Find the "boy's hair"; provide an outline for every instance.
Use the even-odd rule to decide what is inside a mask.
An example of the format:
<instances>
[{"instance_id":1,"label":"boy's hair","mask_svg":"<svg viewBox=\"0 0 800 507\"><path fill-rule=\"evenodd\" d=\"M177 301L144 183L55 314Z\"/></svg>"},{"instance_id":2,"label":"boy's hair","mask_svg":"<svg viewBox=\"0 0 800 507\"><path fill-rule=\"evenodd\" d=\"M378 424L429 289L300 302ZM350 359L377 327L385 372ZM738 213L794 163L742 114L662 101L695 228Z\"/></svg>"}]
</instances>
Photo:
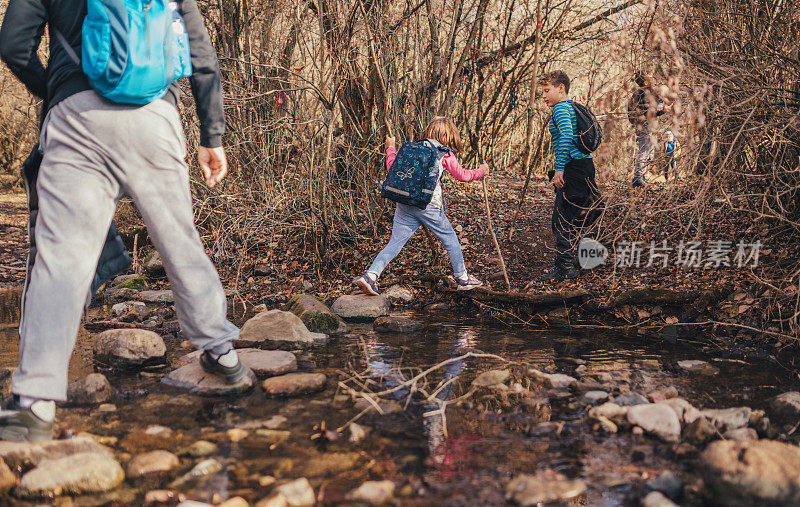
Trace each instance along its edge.
<instances>
[{"instance_id":1,"label":"boy's hair","mask_svg":"<svg viewBox=\"0 0 800 507\"><path fill-rule=\"evenodd\" d=\"M556 70L545 74L539 79L539 85L543 86L549 84L553 86L557 86L560 84L564 84L565 93L569 93L570 85L570 80L568 76L564 71L560 70Z\"/></svg>"},{"instance_id":2,"label":"boy's hair","mask_svg":"<svg viewBox=\"0 0 800 507\"><path fill-rule=\"evenodd\" d=\"M640 87L647 87L650 83L650 78L648 74L640 70L635 72L634 78L634 82Z\"/></svg>"},{"instance_id":3,"label":"boy's hair","mask_svg":"<svg viewBox=\"0 0 800 507\"><path fill-rule=\"evenodd\" d=\"M437 116L428 124L423 133L423 138L436 140L443 145L448 147L457 152L462 153L464 149L458 130L452 121L445 117Z\"/></svg>"}]
</instances>

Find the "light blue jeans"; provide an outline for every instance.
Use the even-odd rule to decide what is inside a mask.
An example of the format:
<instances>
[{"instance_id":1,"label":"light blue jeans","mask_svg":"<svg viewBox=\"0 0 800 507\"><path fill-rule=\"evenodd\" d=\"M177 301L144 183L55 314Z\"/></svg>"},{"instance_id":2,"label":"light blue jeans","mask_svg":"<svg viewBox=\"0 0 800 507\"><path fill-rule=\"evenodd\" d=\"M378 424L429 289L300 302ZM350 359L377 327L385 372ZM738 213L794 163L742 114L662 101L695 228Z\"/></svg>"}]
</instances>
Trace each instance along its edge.
<instances>
[{"instance_id":1,"label":"light blue jeans","mask_svg":"<svg viewBox=\"0 0 800 507\"><path fill-rule=\"evenodd\" d=\"M391 237L389 242L377 256L367 271L379 276L389 263L398 255L402 248L420 226L425 226L441 240L450 258L455 276L460 276L467 273L459 240L444 211L436 206L428 205L424 210L414 207L398 203L395 212Z\"/></svg>"}]
</instances>

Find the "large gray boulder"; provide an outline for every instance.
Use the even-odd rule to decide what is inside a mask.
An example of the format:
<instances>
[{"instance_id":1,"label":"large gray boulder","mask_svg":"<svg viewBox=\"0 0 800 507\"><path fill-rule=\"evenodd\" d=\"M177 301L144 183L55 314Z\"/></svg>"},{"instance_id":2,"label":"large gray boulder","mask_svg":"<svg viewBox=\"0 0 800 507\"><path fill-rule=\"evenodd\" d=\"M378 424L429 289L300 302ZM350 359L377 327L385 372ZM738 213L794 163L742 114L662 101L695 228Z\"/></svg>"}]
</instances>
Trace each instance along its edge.
<instances>
[{"instance_id":1,"label":"large gray boulder","mask_svg":"<svg viewBox=\"0 0 800 507\"><path fill-rule=\"evenodd\" d=\"M386 316L389 312L389 302L384 296L374 296L359 294L355 295L343 295L336 299L331 308L332 311L344 319L350 321L371 321L378 317Z\"/></svg>"},{"instance_id":2,"label":"large gray boulder","mask_svg":"<svg viewBox=\"0 0 800 507\"><path fill-rule=\"evenodd\" d=\"M716 504L734 507L781 506L800 505L800 448L785 443L767 440L755 441L716 441L710 444L700 457L700 467L710 499Z\"/></svg>"},{"instance_id":3,"label":"large gray boulder","mask_svg":"<svg viewBox=\"0 0 800 507\"><path fill-rule=\"evenodd\" d=\"M53 497L68 494L75 495L108 491L119 485L124 479L124 471L118 462L106 454L90 453L81 453L70 456L52 459L44 459L32 470L27 473L21 478L20 483L15 490L16 495L25 498Z\"/></svg>"},{"instance_id":4,"label":"large gray boulder","mask_svg":"<svg viewBox=\"0 0 800 507\"><path fill-rule=\"evenodd\" d=\"M303 349L327 344L329 338L326 334L310 332L301 319L293 313L279 310L269 310L260 313L248 320L242 327L239 338L236 343L236 347L253 347L265 349Z\"/></svg>"},{"instance_id":5,"label":"large gray boulder","mask_svg":"<svg viewBox=\"0 0 800 507\"><path fill-rule=\"evenodd\" d=\"M136 329L113 329L102 332L95 338L93 349L95 361L106 366L132 368L165 363L166 346L161 336L151 331Z\"/></svg>"},{"instance_id":6,"label":"large gray boulder","mask_svg":"<svg viewBox=\"0 0 800 507\"><path fill-rule=\"evenodd\" d=\"M314 296L306 294L301 294L292 298L286 306L286 310L293 313L299 317L310 331L332 335L342 334L348 332L348 327L339 316L334 313L322 302Z\"/></svg>"}]
</instances>

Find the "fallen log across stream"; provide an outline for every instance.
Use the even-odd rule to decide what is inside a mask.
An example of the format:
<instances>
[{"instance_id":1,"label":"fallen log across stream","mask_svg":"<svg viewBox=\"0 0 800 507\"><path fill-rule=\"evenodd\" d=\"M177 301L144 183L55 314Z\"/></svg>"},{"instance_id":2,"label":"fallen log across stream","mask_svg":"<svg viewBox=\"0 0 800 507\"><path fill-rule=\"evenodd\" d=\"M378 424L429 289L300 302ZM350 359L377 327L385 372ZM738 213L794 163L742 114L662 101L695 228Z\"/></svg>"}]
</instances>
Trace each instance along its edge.
<instances>
[{"instance_id":1,"label":"fallen log across stream","mask_svg":"<svg viewBox=\"0 0 800 507\"><path fill-rule=\"evenodd\" d=\"M463 291L447 288L436 288L437 292L460 298L467 298L485 302L496 302L524 304L533 308L550 308L565 305L579 305L592 296L590 292L583 290L541 293L506 292L494 291L483 287L479 287L468 291Z\"/></svg>"}]
</instances>

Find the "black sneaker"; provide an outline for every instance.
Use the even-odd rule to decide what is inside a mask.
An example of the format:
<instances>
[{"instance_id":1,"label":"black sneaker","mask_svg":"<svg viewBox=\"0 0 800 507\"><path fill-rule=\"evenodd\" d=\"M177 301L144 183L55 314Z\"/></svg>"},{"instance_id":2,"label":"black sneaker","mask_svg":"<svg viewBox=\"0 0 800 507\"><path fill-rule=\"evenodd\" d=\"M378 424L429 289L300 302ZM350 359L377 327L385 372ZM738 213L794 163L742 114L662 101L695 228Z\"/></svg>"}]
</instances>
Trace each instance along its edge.
<instances>
[{"instance_id":1,"label":"black sneaker","mask_svg":"<svg viewBox=\"0 0 800 507\"><path fill-rule=\"evenodd\" d=\"M380 292L377 282L377 280L374 280L366 273L359 278L353 281L353 283L360 288L363 293L368 295L379 296Z\"/></svg>"},{"instance_id":2,"label":"black sneaker","mask_svg":"<svg viewBox=\"0 0 800 507\"><path fill-rule=\"evenodd\" d=\"M7 406L0 410L0 440L6 441L29 442L39 442L53 439L53 432L54 422L45 420L36 415L33 408L40 403L53 403L53 402L41 400L36 402L29 408L24 408L20 407L16 399L12 398L8 402Z\"/></svg>"},{"instance_id":3,"label":"black sneaker","mask_svg":"<svg viewBox=\"0 0 800 507\"><path fill-rule=\"evenodd\" d=\"M463 291L467 291L483 285L482 281L476 278L471 275L468 275L466 280L462 280L458 278L455 278L458 285L457 290Z\"/></svg>"},{"instance_id":4,"label":"black sneaker","mask_svg":"<svg viewBox=\"0 0 800 507\"><path fill-rule=\"evenodd\" d=\"M247 375L247 370L242 363L240 358L237 361L237 365L230 367L224 366L211 356L208 351L204 351L200 357L200 364L204 371L223 377L228 384L236 384L243 380Z\"/></svg>"},{"instance_id":5,"label":"black sneaker","mask_svg":"<svg viewBox=\"0 0 800 507\"><path fill-rule=\"evenodd\" d=\"M577 278L579 274L573 265L570 265L565 268L554 266L546 270L544 274L540 276L540 281L551 282L555 282L567 279L572 279Z\"/></svg>"}]
</instances>

